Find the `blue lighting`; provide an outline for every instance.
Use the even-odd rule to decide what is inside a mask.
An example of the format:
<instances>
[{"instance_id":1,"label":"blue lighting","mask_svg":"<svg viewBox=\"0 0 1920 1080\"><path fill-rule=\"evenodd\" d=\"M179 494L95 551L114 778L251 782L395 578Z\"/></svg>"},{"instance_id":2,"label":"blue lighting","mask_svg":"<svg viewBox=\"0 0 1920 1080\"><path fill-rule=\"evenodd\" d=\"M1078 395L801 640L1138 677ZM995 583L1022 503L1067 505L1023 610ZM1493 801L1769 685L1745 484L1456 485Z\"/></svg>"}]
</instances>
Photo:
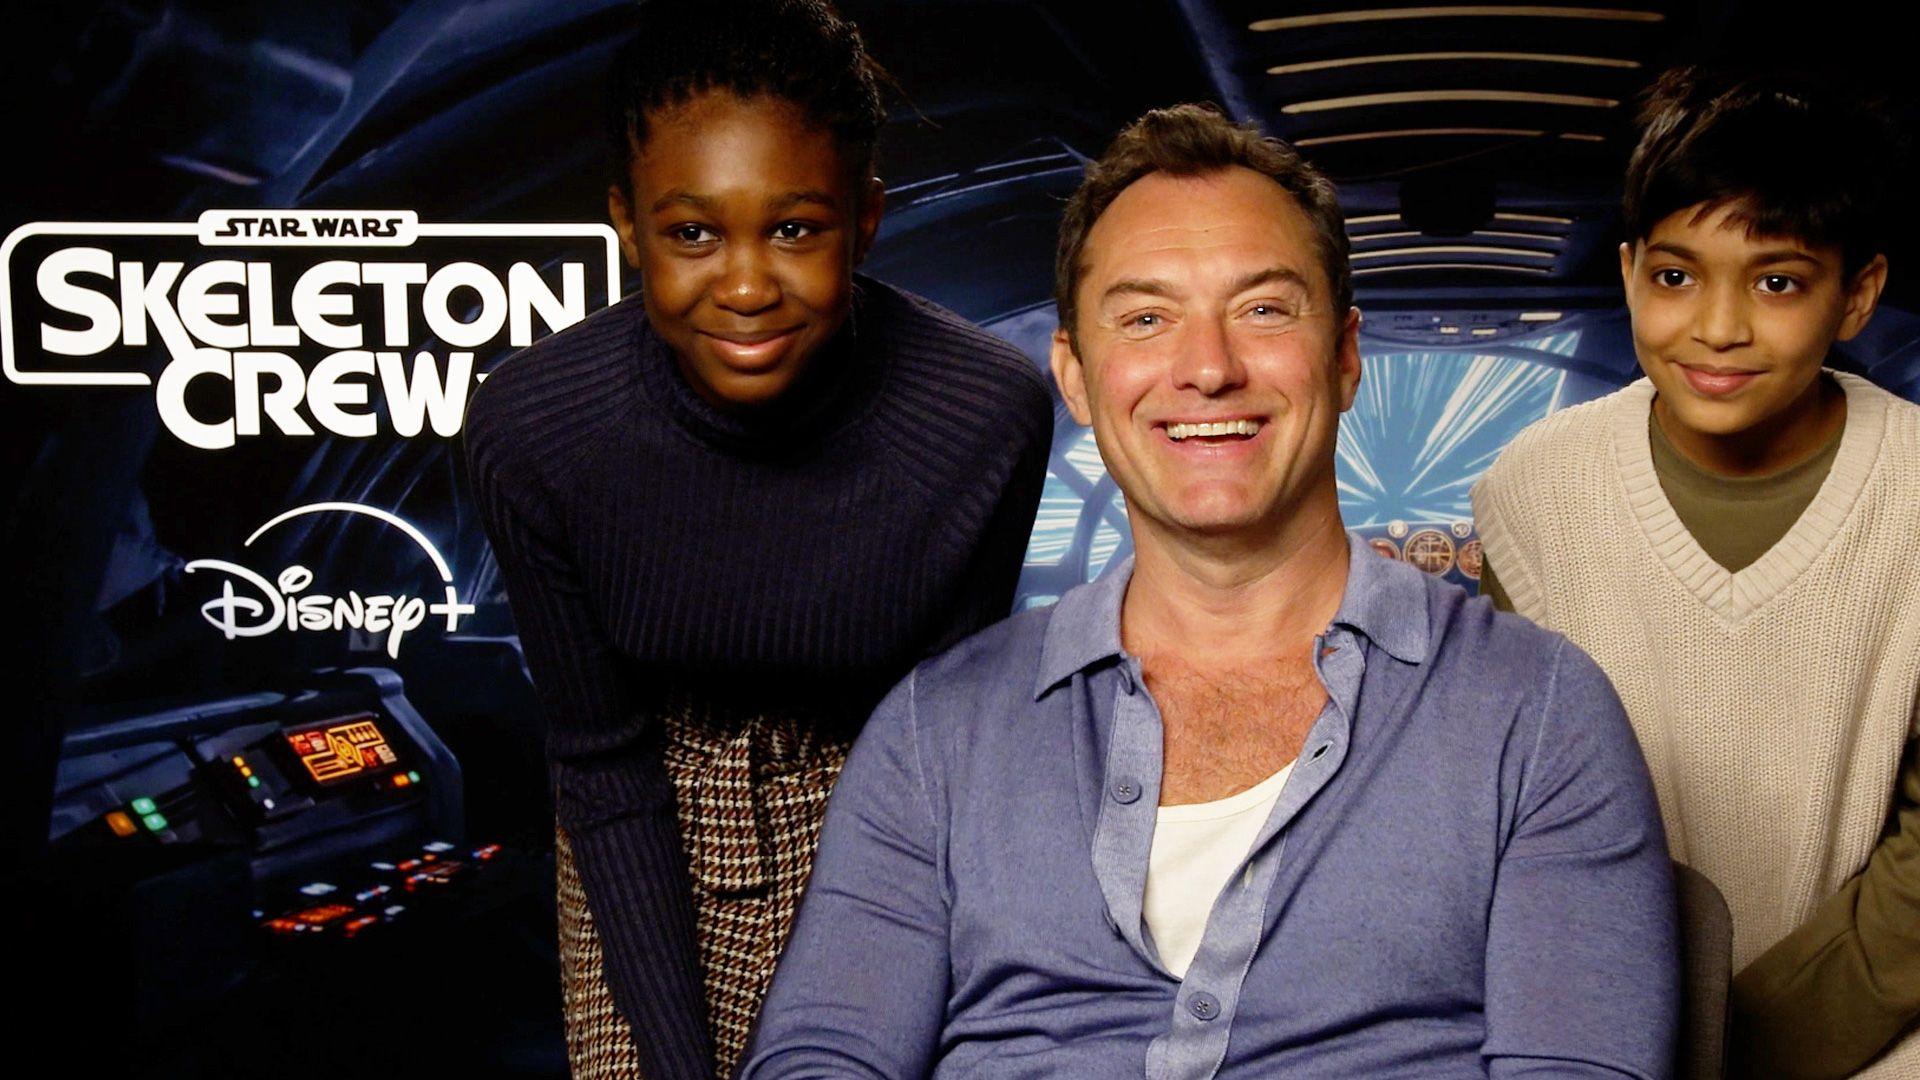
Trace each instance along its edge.
<instances>
[{"instance_id":1,"label":"blue lighting","mask_svg":"<svg viewBox=\"0 0 1920 1080\"><path fill-rule=\"evenodd\" d=\"M1470 522L1470 487L1518 431L1562 406L1566 375L1560 368L1519 358L1460 352L1396 351L1367 354L1355 407L1342 418L1336 461L1342 514L1349 527L1379 526L1391 521ZM1059 432L1027 553L1015 608L1047 604L1075 584L1098 575L1109 563L1131 552L1123 501L1105 470L1090 430L1066 422ZM1528 342L1529 349L1571 357L1581 332L1572 330Z\"/></svg>"}]
</instances>

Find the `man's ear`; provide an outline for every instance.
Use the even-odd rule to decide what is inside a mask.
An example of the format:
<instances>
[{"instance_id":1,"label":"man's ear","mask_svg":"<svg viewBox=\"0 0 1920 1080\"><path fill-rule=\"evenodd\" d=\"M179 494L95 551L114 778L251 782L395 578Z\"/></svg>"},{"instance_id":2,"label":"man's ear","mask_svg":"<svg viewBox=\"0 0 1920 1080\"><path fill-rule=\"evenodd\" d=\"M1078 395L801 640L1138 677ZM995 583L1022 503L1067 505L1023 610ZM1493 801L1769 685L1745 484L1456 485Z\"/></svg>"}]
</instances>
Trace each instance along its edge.
<instances>
[{"instance_id":1,"label":"man's ear","mask_svg":"<svg viewBox=\"0 0 1920 1080\"><path fill-rule=\"evenodd\" d=\"M1362 314L1359 307L1350 307L1342 327L1336 353L1336 367L1341 397L1340 412L1348 411L1353 405L1362 376L1362 365L1358 341L1358 336L1362 323Z\"/></svg>"},{"instance_id":2,"label":"man's ear","mask_svg":"<svg viewBox=\"0 0 1920 1080\"><path fill-rule=\"evenodd\" d=\"M1632 284L1634 252L1634 244L1630 242L1624 242L1619 245L1619 257L1621 278L1623 289L1630 291Z\"/></svg>"},{"instance_id":3,"label":"man's ear","mask_svg":"<svg viewBox=\"0 0 1920 1080\"><path fill-rule=\"evenodd\" d=\"M1858 272L1848 286L1845 314L1835 339L1842 341L1850 340L1864 328L1872 317L1887 280L1888 264L1884 254L1876 254L1872 260Z\"/></svg>"},{"instance_id":4,"label":"man's ear","mask_svg":"<svg viewBox=\"0 0 1920 1080\"><path fill-rule=\"evenodd\" d=\"M624 257L628 265L637 270L641 267L640 254L635 235L635 225L631 204L626 191L621 184L611 184L607 190L608 215L617 236Z\"/></svg>"},{"instance_id":5,"label":"man's ear","mask_svg":"<svg viewBox=\"0 0 1920 1080\"><path fill-rule=\"evenodd\" d=\"M1071 416L1082 426L1091 426L1092 416L1088 401L1083 364L1076 351L1069 332L1063 327L1056 329L1052 337L1050 351L1050 366L1056 383Z\"/></svg>"},{"instance_id":6,"label":"man's ear","mask_svg":"<svg viewBox=\"0 0 1920 1080\"><path fill-rule=\"evenodd\" d=\"M870 177L866 181L860 194L860 204L857 210L855 224L855 245L853 253L853 263L857 266L864 260L873 242L883 215L885 202L885 185L878 177Z\"/></svg>"}]
</instances>

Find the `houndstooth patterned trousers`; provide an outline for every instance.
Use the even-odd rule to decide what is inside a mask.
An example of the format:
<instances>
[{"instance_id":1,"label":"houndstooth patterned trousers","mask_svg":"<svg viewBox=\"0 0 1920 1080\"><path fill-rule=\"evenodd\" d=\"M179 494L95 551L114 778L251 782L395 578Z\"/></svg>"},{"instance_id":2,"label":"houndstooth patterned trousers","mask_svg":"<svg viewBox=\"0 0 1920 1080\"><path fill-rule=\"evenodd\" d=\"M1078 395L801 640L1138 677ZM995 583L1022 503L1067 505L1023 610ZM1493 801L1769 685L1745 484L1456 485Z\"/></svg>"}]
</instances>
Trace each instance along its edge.
<instances>
[{"instance_id":1,"label":"houndstooth patterned trousers","mask_svg":"<svg viewBox=\"0 0 1920 1080\"><path fill-rule=\"evenodd\" d=\"M761 714L732 717L699 702L680 701L664 715L665 765L675 786L682 841L688 852L717 1077L728 1077L741 1055L789 931L809 872L827 799L844 763L851 739L805 719ZM642 1080L633 1033L605 983L601 947L565 832L556 827L559 946L569 1060L575 1080Z\"/></svg>"}]
</instances>

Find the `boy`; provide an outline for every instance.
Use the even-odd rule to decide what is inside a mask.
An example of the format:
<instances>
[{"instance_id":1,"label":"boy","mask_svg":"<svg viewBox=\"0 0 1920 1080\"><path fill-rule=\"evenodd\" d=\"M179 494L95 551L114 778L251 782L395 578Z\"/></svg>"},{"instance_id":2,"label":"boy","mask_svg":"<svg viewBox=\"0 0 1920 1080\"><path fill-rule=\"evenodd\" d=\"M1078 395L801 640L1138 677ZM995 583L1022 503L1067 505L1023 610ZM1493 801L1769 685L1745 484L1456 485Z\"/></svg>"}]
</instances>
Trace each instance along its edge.
<instances>
[{"instance_id":1,"label":"boy","mask_svg":"<svg viewBox=\"0 0 1920 1080\"><path fill-rule=\"evenodd\" d=\"M1483 588L1500 604L1564 633L1601 663L1622 696L1653 773L1673 856L1710 876L1733 914L1734 1015L1729 1075L1848 1076L1920 1076L1920 1038L1902 1037L1920 1011L1920 774L1909 749L1920 675L1920 409L1854 376L1822 369L1830 347L1865 327L1887 278L1880 242L1886 127L1869 108L1809 83L1678 69L1652 87L1625 185L1622 273L1642 380L1608 397L1550 416L1521 434L1474 489L1473 506L1488 558Z\"/></svg>"}]
</instances>

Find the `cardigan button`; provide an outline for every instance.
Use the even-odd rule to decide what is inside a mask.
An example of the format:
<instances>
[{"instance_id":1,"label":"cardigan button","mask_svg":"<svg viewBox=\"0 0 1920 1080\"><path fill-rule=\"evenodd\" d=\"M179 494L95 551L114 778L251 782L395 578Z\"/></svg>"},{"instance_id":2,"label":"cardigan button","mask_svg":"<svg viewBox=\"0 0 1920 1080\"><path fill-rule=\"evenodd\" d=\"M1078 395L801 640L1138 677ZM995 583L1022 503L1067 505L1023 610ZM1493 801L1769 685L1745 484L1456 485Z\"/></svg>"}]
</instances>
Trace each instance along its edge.
<instances>
[{"instance_id":1,"label":"cardigan button","mask_svg":"<svg viewBox=\"0 0 1920 1080\"><path fill-rule=\"evenodd\" d=\"M1137 801L1142 793L1142 787L1138 781L1130 777L1122 777L1114 782L1110 790L1110 795L1118 804L1131 804Z\"/></svg>"}]
</instances>

